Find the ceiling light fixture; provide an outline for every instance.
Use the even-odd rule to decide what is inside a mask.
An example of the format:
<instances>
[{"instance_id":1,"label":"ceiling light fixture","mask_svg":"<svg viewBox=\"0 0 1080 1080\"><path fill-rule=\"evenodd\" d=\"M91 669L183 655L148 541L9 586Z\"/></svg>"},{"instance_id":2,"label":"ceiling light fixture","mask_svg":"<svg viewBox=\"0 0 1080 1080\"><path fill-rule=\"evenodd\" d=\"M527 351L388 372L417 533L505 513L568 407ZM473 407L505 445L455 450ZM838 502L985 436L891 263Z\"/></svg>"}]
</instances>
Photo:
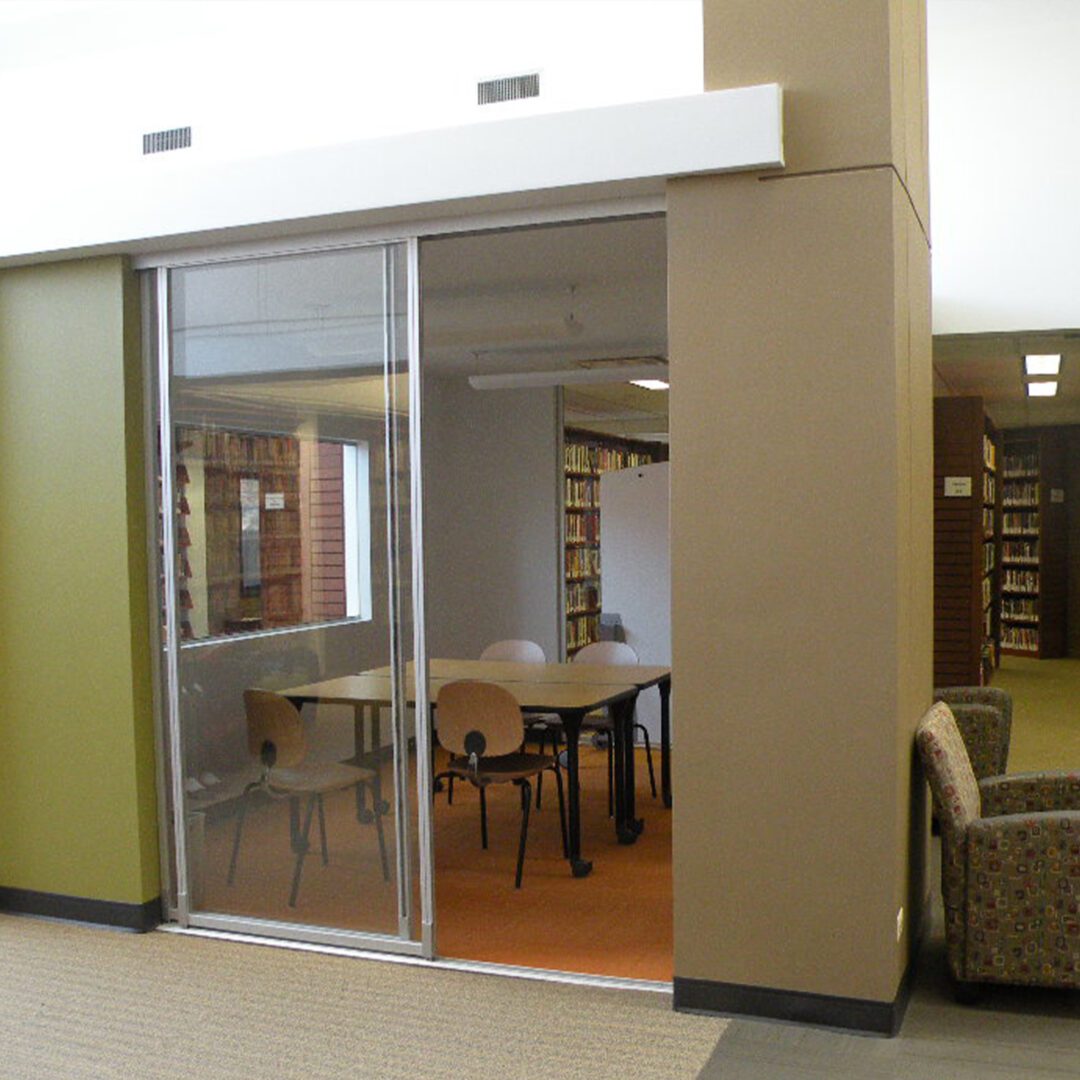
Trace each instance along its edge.
<instances>
[{"instance_id":1,"label":"ceiling light fixture","mask_svg":"<svg viewBox=\"0 0 1080 1080\"><path fill-rule=\"evenodd\" d=\"M1037 376L1058 375L1060 370L1061 354L1026 354L1024 358L1024 368L1026 376Z\"/></svg>"},{"instance_id":2,"label":"ceiling light fixture","mask_svg":"<svg viewBox=\"0 0 1080 1080\"><path fill-rule=\"evenodd\" d=\"M630 380L630 384L635 386L654 391L669 390L669 383L661 379L649 379L644 379Z\"/></svg>"},{"instance_id":3,"label":"ceiling light fixture","mask_svg":"<svg viewBox=\"0 0 1080 1080\"><path fill-rule=\"evenodd\" d=\"M476 375L469 376L469 383L473 389L482 390L510 389L567 385L582 385L633 381L633 376L639 376L642 380L655 373L655 364L641 367L619 367L586 369L580 368L567 368L545 371L514 372Z\"/></svg>"},{"instance_id":4,"label":"ceiling light fixture","mask_svg":"<svg viewBox=\"0 0 1080 1080\"><path fill-rule=\"evenodd\" d=\"M1047 381L1031 382L1026 384L1027 388L1027 393L1029 397L1051 397L1057 395L1058 383L1056 380Z\"/></svg>"}]
</instances>

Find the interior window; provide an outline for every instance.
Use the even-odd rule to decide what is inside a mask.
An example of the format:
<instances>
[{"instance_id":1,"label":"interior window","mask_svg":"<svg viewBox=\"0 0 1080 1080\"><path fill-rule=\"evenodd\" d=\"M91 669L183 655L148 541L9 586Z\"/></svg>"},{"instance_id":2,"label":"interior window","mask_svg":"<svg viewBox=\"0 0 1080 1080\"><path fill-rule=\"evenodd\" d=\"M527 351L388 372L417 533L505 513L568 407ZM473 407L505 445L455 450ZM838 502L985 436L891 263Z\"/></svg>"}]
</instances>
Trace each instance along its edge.
<instances>
[{"instance_id":1,"label":"interior window","mask_svg":"<svg viewBox=\"0 0 1080 1080\"><path fill-rule=\"evenodd\" d=\"M184 638L194 640L259 630L286 628L346 619L368 620L371 616L371 545L368 443L307 439L293 435L213 428L178 428L180 589Z\"/></svg>"}]
</instances>

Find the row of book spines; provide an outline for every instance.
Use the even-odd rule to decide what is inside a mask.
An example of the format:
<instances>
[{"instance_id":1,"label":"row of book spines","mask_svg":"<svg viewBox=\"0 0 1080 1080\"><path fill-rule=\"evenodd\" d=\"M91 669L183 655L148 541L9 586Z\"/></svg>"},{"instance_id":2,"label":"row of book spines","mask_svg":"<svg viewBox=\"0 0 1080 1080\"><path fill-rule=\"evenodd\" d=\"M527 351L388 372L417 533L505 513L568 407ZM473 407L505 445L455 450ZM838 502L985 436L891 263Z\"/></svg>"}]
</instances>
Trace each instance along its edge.
<instances>
[{"instance_id":1,"label":"row of book spines","mask_svg":"<svg viewBox=\"0 0 1080 1080\"><path fill-rule=\"evenodd\" d=\"M988 576L982 579L982 605L984 610L988 609L992 604L992 579Z\"/></svg>"},{"instance_id":2,"label":"row of book spines","mask_svg":"<svg viewBox=\"0 0 1080 1080\"><path fill-rule=\"evenodd\" d=\"M1038 628L1011 626L1003 628L1000 644L1002 648L1023 651L1037 652L1039 648L1039 633Z\"/></svg>"},{"instance_id":3,"label":"row of book spines","mask_svg":"<svg viewBox=\"0 0 1080 1080\"><path fill-rule=\"evenodd\" d=\"M1039 572L1034 570L1029 571L1009 569L1003 571L1002 584L1002 590L1036 593L1039 591Z\"/></svg>"},{"instance_id":4,"label":"row of book spines","mask_svg":"<svg viewBox=\"0 0 1080 1080\"><path fill-rule=\"evenodd\" d=\"M590 548L573 548L565 550L565 569L567 578L599 577L600 569L599 550Z\"/></svg>"},{"instance_id":5,"label":"row of book spines","mask_svg":"<svg viewBox=\"0 0 1080 1080\"><path fill-rule=\"evenodd\" d=\"M1002 523L1003 532L1013 532L1037 534L1040 527L1040 514L1036 511L1029 512L1011 512L1003 514Z\"/></svg>"},{"instance_id":6,"label":"row of book spines","mask_svg":"<svg viewBox=\"0 0 1080 1080\"><path fill-rule=\"evenodd\" d=\"M583 515L569 514L564 516L566 521L566 541L571 543L584 542L599 542L599 515Z\"/></svg>"},{"instance_id":7,"label":"row of book spines","mask_svg":"<svg viewBox=\"0 0 1080 1080\"><path fill-rule=\"evenodd\" d=\"M599 498L598 480L568 477L565 480L565 505L569 508L592 508L597 507Z\"/></svg>"},{"instance_id":8,"label":"row of book spines","mask_svg":"<svg viewBox=\"0 0 1080 1080\"><path fill-rule=\"evenodd\" d=\"M1007 507L1011 505L1038 505L1040 500L1040 484L1036 481L1018 481L1014 480L1005 482L1003 490L1003 506Z\"/></svg>"},{"instance_id":9,"label":"row of book spines","mask_svg":"<svg viewBox=\"0 0 1080 1080\"><path fill-rule=\"evenodd\" d=\"M1039 559L1039 548L1038 541L1014 541L1004 541L1002 545L1002 560L1007 561L1030 562L1037 565Z\"/></svg>"},{"instance_id":10,"label":"row of book spines","mask_svg":"<svg viewBox=\"0 0 1080 1080\"><path fill-rule=\"evenodd\" d=\"M996 470L996 448L992 440L989 435L983 434L983 460L985 467L991 470Z\"/></svg>"},{"instance_id":11,"label":"row of book spines","mask_svg":"<svg viewBox=\"0 0 1080 1080\"><path fill-rule=\"evenodd\" d=\"M1034 622L1038 621L1039 614L1038 607L1038 601L1034 599L1027 599L1007 598L1003 597L1001 604L1001 614L1003 619L1019 619Z\"/></svg>"},{"instance_id":12,"label":"row of book spines","mask_svg":"<svg viewBox=\"0 0 1080 1080\"><path fill-rule=\"evenodd\" d=\"M1005 455L1003 473L1006 479L1012 476L1023 476L1029 474L1037 474L1039 470L1039 455L1038 450L1019 453L1012 453Z\"/></svg>"},{"instance_id":13,"label":"row of book spines","mask_svg":"<svg viewBox=\"0 0 1080 1080\"><path fill-rule=\"evenodd\" d=\"M567 443L565 447L564 460L566 470L571 472L598 473L649 464L652 459L649 453L618 448L578 443Z\"/></svg>"},{"instance_id":14,"label":"row of book spines","mask_svg":"<svg viewBox=\"0 0 1080 1080\"><path fill-rule=\"evenodd\" d=\"M589 615L585 617L567 620L566 644L567 650L575 650L598 639L599 627L599 617L595 615Z\"/></svg>"},{"instance_id":15,"label":"row of book spines","mask_svg":"<svg viewBox=\"0 0 1080 1080\"><path fill-rule=\"evenodd\" d=\"M996 482L993 473L984 472L983 477L983 502L992 506L995 502L996 488Z\"/></svg>"},{"instance_id":16,"label":"row of book spines","mask_svg":"<svg viewBox=\"0 0 1080 1080\"><path fill-rule=\"evenodd\" d=\"M595 611L600 607L600 598L599 589L596 585L572 584L566 587L566 614L572 614Z\"/></svg>"}]
</instances>

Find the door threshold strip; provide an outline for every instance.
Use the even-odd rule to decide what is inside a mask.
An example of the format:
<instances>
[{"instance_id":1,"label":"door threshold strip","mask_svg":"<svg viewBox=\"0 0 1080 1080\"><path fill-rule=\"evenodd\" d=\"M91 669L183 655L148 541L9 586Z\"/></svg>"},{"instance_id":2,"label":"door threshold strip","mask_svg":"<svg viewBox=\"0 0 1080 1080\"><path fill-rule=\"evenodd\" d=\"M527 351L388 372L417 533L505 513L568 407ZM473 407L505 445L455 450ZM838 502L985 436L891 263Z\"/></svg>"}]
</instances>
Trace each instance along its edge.
<instances>
[{"instance_id":1,"label":"door threshold strip","mask_svg":"<svg viewBox=\"0 0 1080 1080\"><path fill-rule=\"evenodd\" d=\"M671 982L578 973L485 962L445 958L426 959L420 957L290 940L226 931L180 926L176 924L162 924L158 931L234 942L325 954L336 956L487 975L584 986L605 989L627 990L671 995L673 991Z\"/></svg>"}]
</instances>

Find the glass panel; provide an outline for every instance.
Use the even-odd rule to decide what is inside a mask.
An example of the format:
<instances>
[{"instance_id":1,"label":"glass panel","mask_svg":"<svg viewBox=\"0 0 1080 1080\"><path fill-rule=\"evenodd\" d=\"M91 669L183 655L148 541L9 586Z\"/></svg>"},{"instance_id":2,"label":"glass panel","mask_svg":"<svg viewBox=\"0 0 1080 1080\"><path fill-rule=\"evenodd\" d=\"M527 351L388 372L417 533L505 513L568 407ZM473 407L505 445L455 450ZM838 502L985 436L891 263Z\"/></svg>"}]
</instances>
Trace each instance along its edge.
<instances>
[{"instance_id":1,"label":"glass panel","mask_svg":"<svg viewBox=\"0 0 1080 1080\"><path fill-rule=\"evenodd\" d=\"M190 910L397 936L412 936L415 799L410 778L404 697L393 693L412 654L411 533L405 251L395 245L172 270L169 282L170 396L178 654L179 747ZM317 683L389 665L395 677L384 676L360 704Z\"/></svg>"}]
</instances>

